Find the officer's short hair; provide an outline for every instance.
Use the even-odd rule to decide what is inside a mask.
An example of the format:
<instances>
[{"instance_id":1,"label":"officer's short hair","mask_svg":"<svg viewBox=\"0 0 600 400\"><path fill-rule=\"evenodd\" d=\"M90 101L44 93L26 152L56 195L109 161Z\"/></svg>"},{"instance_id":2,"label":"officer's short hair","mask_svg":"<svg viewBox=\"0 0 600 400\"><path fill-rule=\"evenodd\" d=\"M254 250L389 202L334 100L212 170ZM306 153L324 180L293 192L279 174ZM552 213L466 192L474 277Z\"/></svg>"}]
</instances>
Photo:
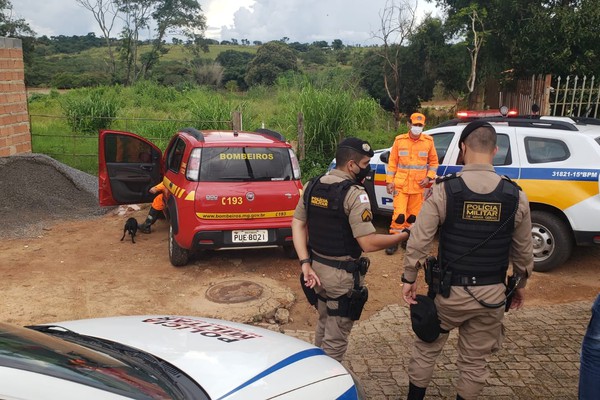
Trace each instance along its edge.
<instances>
[{"instance_id":1,"label":"officer's short hair","mask_svg":"<svg viewBox=\"0 0 600 400\"><path fill-rule=\"evenodd\" d=\"M480 152L491 152L495 149L497 136L494 127L486 121L476 120L466 125L461 135L459 142L459 149L461 143L465 143L469 147L475 151Z\"/></svg>"},{"instance_id":2,"label":"officer's short hair","mask_svg":"<svg viewBox=\"0 0 600 400\"><path fill-rule=\"evenodd\" d=\"M351 160L358 163L366 156L373 158L374 152L368 142L358 138L353 137L349 137L340 142L336 151L336 166L342 166Z\"/></svg>"}]
</instances>

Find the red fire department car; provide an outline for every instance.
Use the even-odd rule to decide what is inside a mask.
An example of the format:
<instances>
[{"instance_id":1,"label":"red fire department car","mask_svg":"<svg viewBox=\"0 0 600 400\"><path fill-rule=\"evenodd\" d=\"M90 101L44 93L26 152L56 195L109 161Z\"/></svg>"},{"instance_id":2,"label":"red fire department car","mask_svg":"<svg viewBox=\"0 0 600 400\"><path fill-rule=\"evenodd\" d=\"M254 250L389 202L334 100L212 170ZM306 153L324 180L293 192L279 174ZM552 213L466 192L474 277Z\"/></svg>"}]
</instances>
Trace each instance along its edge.
<instances>
[{"instance_id":1,"label":"red fire department car","mask_svg":"<svg viewBox=\"0 0 600 400\"><path fill-rule=\"evenodd\" d=\"M193 128L179 130L171 139L163 156L159 148L144 138L129 132L104 130L99 133L99 199L102 206L152 202L153 196L148 189L162 181L167 188L165 214L169 224L169 259L174 266L186 265L191 253L204 249L215 249L282 246L288 257L295 257L291 231L291 220L302 191L299 163L291 147L279 133L264 128L254 132L232 131L200 131Z\"/></svg>"}]
</instances>

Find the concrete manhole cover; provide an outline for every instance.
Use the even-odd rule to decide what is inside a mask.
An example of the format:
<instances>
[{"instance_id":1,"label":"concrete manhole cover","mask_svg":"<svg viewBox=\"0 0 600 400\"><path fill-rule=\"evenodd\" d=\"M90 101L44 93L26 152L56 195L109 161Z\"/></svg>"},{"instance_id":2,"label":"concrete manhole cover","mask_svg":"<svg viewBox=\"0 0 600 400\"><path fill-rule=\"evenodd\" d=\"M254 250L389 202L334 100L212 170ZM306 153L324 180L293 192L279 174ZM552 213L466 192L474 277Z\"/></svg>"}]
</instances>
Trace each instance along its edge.
<instances>
[{"instance_id":1,"label":"concrete manhole cover","mask_svg":"<svg viewBox=\"0 0 600 400\"><path fill-rule=\"evenodd\" d=\"M261 295L264 289L259 284L247 281L235 280L237 281L229 281L217 283L206 291L206 297L211 301L218 303L239 303L258 299Z\"/></svg>"}]
</instances>

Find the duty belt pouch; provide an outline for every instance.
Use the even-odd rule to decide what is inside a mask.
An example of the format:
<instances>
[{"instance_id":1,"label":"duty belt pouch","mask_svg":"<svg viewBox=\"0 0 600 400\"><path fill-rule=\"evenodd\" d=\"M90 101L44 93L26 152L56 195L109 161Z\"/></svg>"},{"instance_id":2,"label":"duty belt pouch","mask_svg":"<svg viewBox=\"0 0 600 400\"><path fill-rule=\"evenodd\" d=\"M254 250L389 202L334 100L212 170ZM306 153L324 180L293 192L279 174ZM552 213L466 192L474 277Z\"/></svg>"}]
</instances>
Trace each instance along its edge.
<instances>
[{"instance_id":1,"label":"duty belt pouch","mask_svg":"<svg viewBox=\"0 0 600 400\"><path fill-rule=\"evenodd\" d=\"M311 288L307 287L304 281L304 275L302 272L300 275L300 284L305 295L309 303L316 308L317 308L318 298L318 296L314 289L315 288Z\"/></svg>"},{"instance_id":2,"label":"duty belt pouch","mask_svg":"<svg viewBox=\"0 0 600 400\"><path fill-rule=\"evenodd\" d=\"M364 306L368 299L368 288L364 286L358 289L353 289L349 294L350 301L349 302L348 317L353 321L359 320Z\"/></svg>"}]
</instances>

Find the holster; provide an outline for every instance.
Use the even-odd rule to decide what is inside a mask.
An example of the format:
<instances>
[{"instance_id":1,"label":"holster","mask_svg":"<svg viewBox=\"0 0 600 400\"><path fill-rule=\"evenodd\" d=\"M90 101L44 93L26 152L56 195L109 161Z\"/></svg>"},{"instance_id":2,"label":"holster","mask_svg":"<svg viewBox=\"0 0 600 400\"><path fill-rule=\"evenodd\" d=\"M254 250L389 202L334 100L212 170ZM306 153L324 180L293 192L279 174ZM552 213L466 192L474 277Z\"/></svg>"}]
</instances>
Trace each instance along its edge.
<instances>
[{"instance_id":1,"label":"holster","mask_svg":"<svg viewBox=\"0 0 600 400\"><path fill-rule=\"evenodd\" d=\"M508 277L508 281L507 281L505 294L506 294L505 312L508 312L510 308L516 289L516 287L520 279L513 275Z\"/></svg>"},{"instance_id":2,"label":"holster","mask_svg":"<svg viewBox=\"0 0 600 400\"><path fill-rule=\"evenodd\" d=\"M444 298L449 298L452 279L452 271L447 269L442 269L439 264L437 258L433 256L426 257L424 268L425 272L425 280L429 287L428 296L434 298L436 294L441 294Z\"/></svg>"},{"instance_id":3,"label":"holster","mask_svg":"<svg viewBox=\"0 0 600 400\"><path fill-rule=\"evenodd\" d=\"M318 300L318 296L314 288L310 288L306 286L304 279L304 275L302 272L300 275L300 283L303 291L309 303L316 308L319 306L317 306Z\"/></svg>"},{"instance_id":4,"label":"holster","mask_svg":"<svg viewBox=\"0 0 600 400\"><path fill-rule=\"evenodd\" d=\"M364 286L358 289L352 289L346 294L334 299L327 299L337 301L338 305L337 309L326 308L329 316L338 316L348 318L354 321L358 320L360 317L365 304L368 299L368 288Z\"/></svg>"}]
</instances>

